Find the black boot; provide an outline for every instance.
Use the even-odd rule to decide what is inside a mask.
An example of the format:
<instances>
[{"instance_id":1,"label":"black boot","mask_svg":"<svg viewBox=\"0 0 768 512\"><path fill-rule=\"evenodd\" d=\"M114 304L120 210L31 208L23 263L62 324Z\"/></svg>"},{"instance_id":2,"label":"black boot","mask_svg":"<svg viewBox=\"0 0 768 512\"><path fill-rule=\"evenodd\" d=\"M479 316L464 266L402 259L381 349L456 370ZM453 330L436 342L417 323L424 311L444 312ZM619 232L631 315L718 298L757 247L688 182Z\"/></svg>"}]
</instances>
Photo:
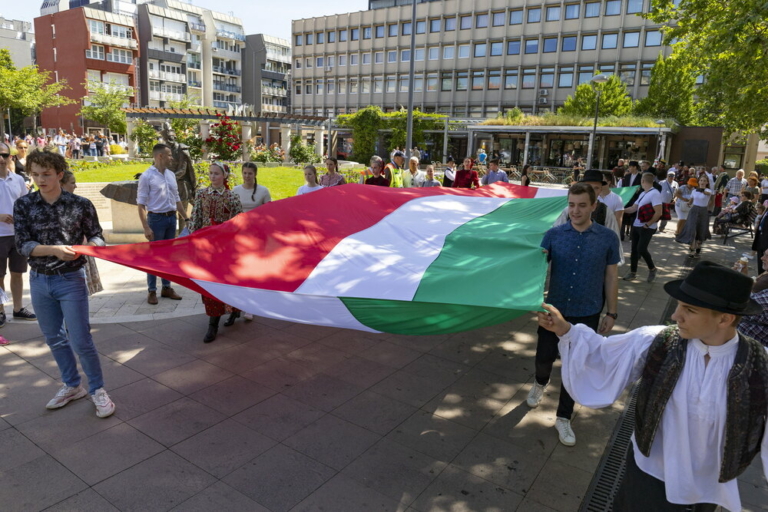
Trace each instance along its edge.
<instances>
[{"instance_id":1,"label":"black boot","mask_svg":"<svg viewBox=\"0 0 768 512\"><path fill-rule=\"evenodd\" d=\"M214 317L210 317L209 322L209 327L207 332L203 340L205 343L209 343L215 340L217 335L219 322L221 317L219 315Z\"/></svg>"},{"instance_id":2,"label":"black boot","mask_svg":"<svg viewBox=\"0 0 768 512\"><path fill-rule=\"evenodd\" d=\"M232 326L235 322L236 319L240 317L240 311L236 311L231 313L226 321L225 320L224 326L227 327Z\"/></svg>"}]
</instances>

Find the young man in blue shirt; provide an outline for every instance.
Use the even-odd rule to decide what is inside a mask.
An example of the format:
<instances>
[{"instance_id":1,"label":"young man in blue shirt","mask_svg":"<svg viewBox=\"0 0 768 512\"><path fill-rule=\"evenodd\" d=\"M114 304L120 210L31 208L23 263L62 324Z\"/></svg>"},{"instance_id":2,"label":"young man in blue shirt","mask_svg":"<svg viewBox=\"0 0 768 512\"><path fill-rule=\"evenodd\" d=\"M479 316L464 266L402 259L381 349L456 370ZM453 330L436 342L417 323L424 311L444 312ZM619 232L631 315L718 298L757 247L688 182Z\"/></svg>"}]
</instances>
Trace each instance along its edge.
<instances>
[{"instance_id":1,"label":"young man in blue shirt","mask_svg":"<svg viewBox=\"0 0 768 512\"><path fill-rule=\"evenodd\" d=\"M617 317L619 248L614 231L592 221L591 216L597 205L595 190L587 183L576 183L569 188L568 201L569 222L553 228L545 234L541 245L550 263L550 280L547 302L556 306L572 324L582 323L601 333L610 332ZM558 355L558 337L551 332L540 327L538 331L535 380L527 399L528 406L534 408L539 405L550 378L554 362ZM572 446L577 442L570 422L575 402L561 385L556 424L560 442L567 446ZM607 311L601 322L601 313L607 301Z\"/></svg>"}]
</instances>

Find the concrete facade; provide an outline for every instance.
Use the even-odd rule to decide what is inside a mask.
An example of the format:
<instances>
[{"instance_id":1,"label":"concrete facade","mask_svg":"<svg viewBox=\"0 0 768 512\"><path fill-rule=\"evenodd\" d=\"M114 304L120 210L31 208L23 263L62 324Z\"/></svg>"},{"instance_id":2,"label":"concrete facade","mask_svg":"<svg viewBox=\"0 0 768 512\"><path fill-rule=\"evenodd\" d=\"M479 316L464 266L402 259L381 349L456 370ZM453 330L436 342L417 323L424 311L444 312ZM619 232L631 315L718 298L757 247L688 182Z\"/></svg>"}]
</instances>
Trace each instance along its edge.
<instances>
[{"instance_id":1,"label":"concrete facade","mask_svg":"<svg viewBox=\"0 0 768 512\"><path fill-rule=\"evenodd\" d=\"M436 111L458 117L492 117L513 107L520 107L525 113L557 109L576 88L597 73L615 73L621 76L633 98L645 97L650 79L650 70L659 53L669 54L672 49L661 45L660 27L638 16L650 8L650 0L610 0L606 2L559 2L545 5L537 1L478 0L472 3L444 0L417 4L417 20L411 20L411 5L400 6L293 21L293 61L292 110L296 113L326 116L353 112L367 105L378 105L389 112L407 104L411 33L415 33L415 106L423 111Z\"/></svg>"},{"instance_id":2,"label":"concrete facade","mask_svg":"<svg viewBox=\"0 0 768 512\"><path fill-rule=\"evenodd\" d=\"M18 68L25 67L35 63L35 35L32 29L32 23L24 21L7 19L0 15L0 48L9 49L14 65Z\"/></svg>"}]
</instances>

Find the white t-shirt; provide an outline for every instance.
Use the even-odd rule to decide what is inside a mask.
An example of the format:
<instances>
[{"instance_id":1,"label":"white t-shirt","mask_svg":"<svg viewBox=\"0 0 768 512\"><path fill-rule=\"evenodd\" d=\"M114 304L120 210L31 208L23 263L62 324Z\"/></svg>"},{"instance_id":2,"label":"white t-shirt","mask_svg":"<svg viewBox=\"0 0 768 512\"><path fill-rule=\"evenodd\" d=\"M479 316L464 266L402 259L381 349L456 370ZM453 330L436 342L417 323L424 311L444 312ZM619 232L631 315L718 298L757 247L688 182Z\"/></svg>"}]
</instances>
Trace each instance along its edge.
<instances>
[{"instance_id":1,"label":"white t-shirt","mask_svg":"<svg viewBox=\"0 0 768 512\"><path fill-rule=\"evenodd\" d=\"M762 193L763 194L768 194L768 179L764 179L761 183Z\"/></svg>"},{"instance_id":2,"label":"white t-shirt","mask_svg":"<svg viewBox=\"0 0 768 512\"><path fill-rule=\"evenodd\" d=\"M641 193L640 196L635 204L638 206L638 212L641 207L647 204L655 206L662 204L661 195L655 188L652 188L647 191ZM645 222L641 222L638 215L634 221L633 226L640 227L644 226ZM656 229L657 223L649 225L649 229Z\"/></svg>"},{"instance_id":3,"label":"white t-shirt","mask_svg":"<svg viewBox=\"0 0 768 512\"><path fill-rule=\"evenodd\" d=\"M319 185L313 186L315 187L311 187L308 185L303 185L298 188L296 196L297 195L301 195L317 191L325 187Z\"/></svg>"},{"instance_id":4,"label":"white t-shirt","mask_svg":"<svg viewBox=\"0 0 768 512\"><path fill-rule=\"evenodd\" d=\"M619 212L624 210L624 205L622 200L620 196L614 192L610 192L606 197L598 196L598 200L603 203L614 212Z\"/></svg>"},{"instance_id":5,"label":"white t-shirt","mask_svg":"<svg viewBox=\"0 0 768 512\"><path fill-rule=\"evenodd\" d=\"M29 192L22 177L8 170L6 178L0 178L0 213L4 214L13 215L13 209L15 201ZM4 222L0 224L0 236L5 237L15 235L14 224Z\"/></svg>"},{"instance_id":6,"label":"white t-shirt","mask_svg":"<svg viewBox=\"0 0 768 512\"><path fill-rule=\"evenodd\" d=\"M268 190L265 186L257 184L255 192L253 189L247 189L242 185L238 185L233 188L233 192L239 197L244 212L250 211L254 208L267 203L271 201L271 196Z\"/></svg>"},{"instance_id":7,"label":"white t-shirt","mask_svg":"<svg viewBox=\"0 0 768 512\"><path fill-rule=\"evenodd\" d=\"M710 191L710 195L706 195L706 194L695 189L692 194L693 202L692 206L707 207L711 196L711 189L706 189Z\"/></svg>"}]
</instances>

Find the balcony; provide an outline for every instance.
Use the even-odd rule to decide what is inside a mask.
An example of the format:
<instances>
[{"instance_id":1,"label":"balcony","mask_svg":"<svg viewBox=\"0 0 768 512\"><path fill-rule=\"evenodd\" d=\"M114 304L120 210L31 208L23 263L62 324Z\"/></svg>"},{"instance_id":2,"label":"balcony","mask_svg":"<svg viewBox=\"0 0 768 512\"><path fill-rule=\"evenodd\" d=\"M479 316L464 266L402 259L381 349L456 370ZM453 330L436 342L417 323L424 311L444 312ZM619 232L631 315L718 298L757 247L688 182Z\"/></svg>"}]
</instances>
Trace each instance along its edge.
<instances>
[{"instance_id":1,"label":"balcony","mask_svg":"<svg viewBox=\"0 0 768 512\"><path fill-rule=\"evenodd\" d=\"M215 108L219 108L226 109L230 107L235 108L239 106L238 104L224 101L213 100L213 104Z\"/></svg>"},{"instance_id":2,"label":"balcony","mask_svg":"<svg viewBox=\"0 0 768 512\"><path fill-rule=\"evenodd\" d=\"M214 73L224 74L236 76L240 76L241 75L241 71L236 69L228 68L221 66L212 66L212 69Z\"/></svg>"},{"instance_id":3,"label":"balcony","mask_svg":"<svg viewBox=\"0 0 768 512\"><path fill-rule=\"evenodd\" d=\"M201 68L201 63L199 62L187 62L187 66L189 69L193 69L200 70Z\"/></svg>"},{"instance_id":4,"label":"balcony","mask_svg":"<svg viewBox=\"0 0 768 512\"><path fill-rule=\"evenodd\" d=\"M191 37L190 33L186 32L181 32L168 29L164 27L152 26L152 34L157 36L164 37L181 41L189 42L191 41Z\"/></svg>"},{"instance_id":5,"label":"balcony","mask_svg":"<svg viewBox=\"0 0 768 512\"><path fill-rule=\"evenodd\" d=\"M263 112L286 113L287 111L287 107L285 106L266 104L262 104L261 107L261 111Z\"/></svg>"},{"instance_id":6,"label":"balcony","mask_svg":"<svg viewBox=\"0 0 768 512\"><path fill-rule=\"evenodd\" d=\"M90 32L90 41L110 46L121 47L135 49L139 48L136 40L132 38L125 38L94 32Z\"/></svg>"},{"instance_id":7,"label":"balcony","mask_svg":"<svg viewBox=\"0 0 768 512\"><path fill-rule=\"evenodd\" d=\"M201 82L192 80L188 80L186 84L190 87L198 88L202 88L202 84Z\"/></svg>"},{"instance_id":8,"label":"balcony","mask_svg":"<svg viewBox=\"0 0 768 512\"><path fill-rule=\"evenodd\" d=\"M217 30L216 35L222 38L235 40L242 41L247 41L245 35L229 31L223 30Z\"/></svg>"},{"instance_id":9,"label":"balcony","mask_svg":"<svg viewBox=\"0 0 768 512\"><path fill-rule=\"evenodd\" d=\"M268 50L266 53L266 59L269 60L280 62L284 63L291 64L291 56L289 53L288 55L276 52L270 51Z\"/></svg>"},{"instance_id":10,"label":"balcony","mask_svg":"<svg viewBox=\"0 0 768 512\"><path fill-rule=\"evenodd\" d=\"M277 87L267 86L262 86L262 94L267 95L282 97L287 96L287 89Z\"/></svg>"},{"instance_id":11,"label":"balcony","mask_svg":"<svg viewBox=\"0 0 768 512\"><path fill-rule=\"evenodd\" d=\"M119 54L109 53L106 55L106 59L108 62L112 62L124 64L133 64L133 60L132 56L123 55Z\"/></svg>"},{"instance_id":12,"label":"balcony","mask_svg":"<svg viewBox=\"0 0 768 512\"><path fill-rule=\"evenodd\" d=\"M189 23L189 27L191 31L195 32L204 33L206 30L206 25L203 23Z\"/></svg>"},{"instance_id":13,"label":"balcony","mask_svg":"<svg viewBox=\"0 0 768 512\"><path fill-rule=\"evenodd\" d=\"M233 84L229 84L213 81L213 89L215 90L231 92L236 93L241 93L241 87Z\"/></svg>"},{"instance_id":14,"label":"balcony","mask_svg":"<svg viewBox=\"0 0 768 512\"><path fill-rule=\"evenodd\" d=\"M156 70L148 70L148 76L153 79L157 79L166 81L170 81L184 83L188 80L184 74L174 73Z\"/></svg>"},{"instance_id":15,"label":"balcony","mask_svg":"<svg viewBox=\"0 0 768 512\"><path fill-rule=\"evenodd\" d=\"M149 91L149 99L157 101L181 101L185 95L182 94L165 92L155 91Z\"/></svg>"},{"instance_id":16,"label":"balcony","mask_svg":"<svg viewBox=\"0 0 768 512\"><path fill-rule=\"evenodd\" d=\"M241 51L234 51L214 46L212 46L212 51L216 54L215 56L222 59L237 60L242 60L242 55Z\"/></svg>"},{"instance_id":17,"label":"balcony","mask_svg":"<svg viewBox=\"0 0 768 512\"><path fill-rule=\"evenodd\" d=\"M202 46L201 43L192 43L190 47L189 46L188 51L196 53L200 53L201 51Z\"/></svg>"},{"instance_id":18,"label":"balcony","mask_svg":"<svg viewBox=\"0 0 768 512\"><path fill-rule=\"evenodd\" d=\"M162 47L156 46L157 45L148 44L147 49L147 57L150 59L165 61L176 63L180 63L184 60L185 54L167 51Z\"/></svg>"}]
</instances>

